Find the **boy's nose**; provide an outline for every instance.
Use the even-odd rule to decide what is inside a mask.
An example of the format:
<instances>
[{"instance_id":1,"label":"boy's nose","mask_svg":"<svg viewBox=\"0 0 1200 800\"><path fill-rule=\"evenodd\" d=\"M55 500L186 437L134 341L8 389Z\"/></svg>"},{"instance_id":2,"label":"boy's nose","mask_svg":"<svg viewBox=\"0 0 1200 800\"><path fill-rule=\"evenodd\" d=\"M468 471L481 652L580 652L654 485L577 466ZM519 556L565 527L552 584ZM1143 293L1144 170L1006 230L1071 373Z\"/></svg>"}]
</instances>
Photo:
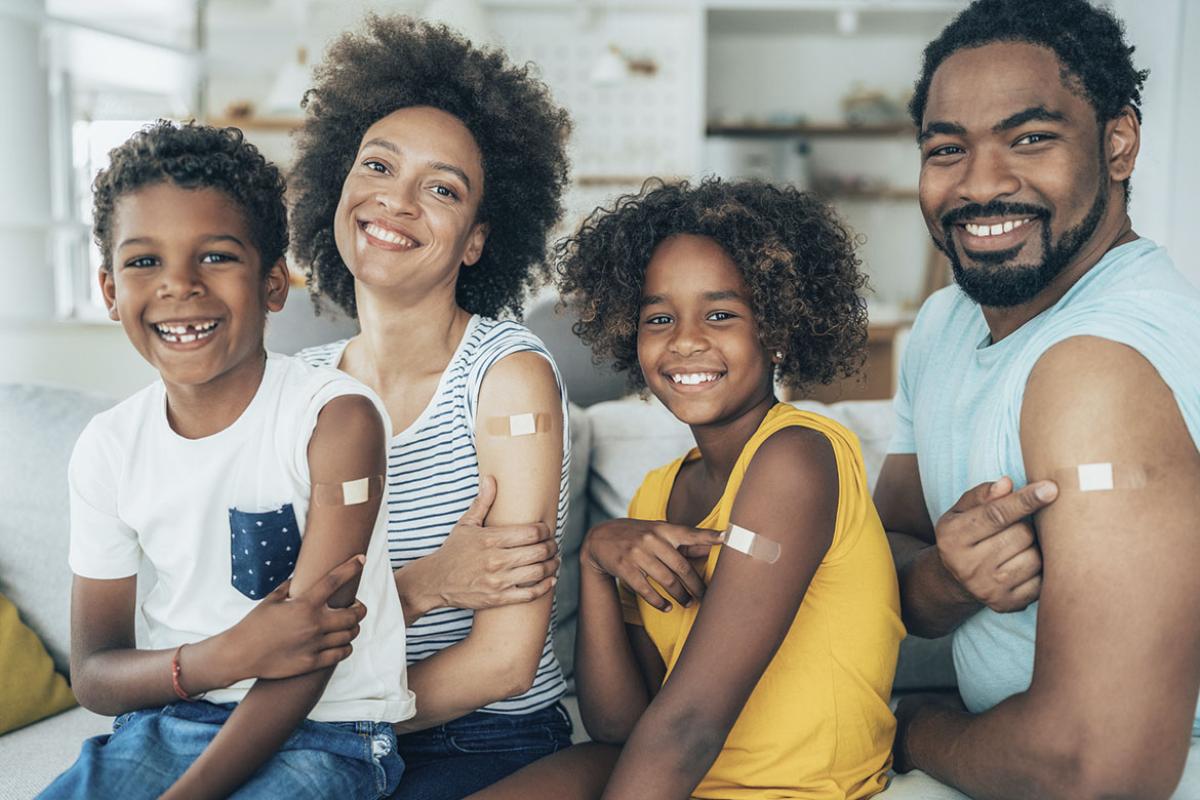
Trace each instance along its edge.
<instances>
[{"instance_id":1,"label":"boy's nose","mask_svg":"<svg viewBox=\"0 0 1200 800\"><path fill-rule=\"evenodd\" d=\"M204 286L200 271L195 265L187 264L176 264L168 267L161 272L162 279L157 291L159 298L186 299L204 294Z\"/></svg>"}]
</instances>

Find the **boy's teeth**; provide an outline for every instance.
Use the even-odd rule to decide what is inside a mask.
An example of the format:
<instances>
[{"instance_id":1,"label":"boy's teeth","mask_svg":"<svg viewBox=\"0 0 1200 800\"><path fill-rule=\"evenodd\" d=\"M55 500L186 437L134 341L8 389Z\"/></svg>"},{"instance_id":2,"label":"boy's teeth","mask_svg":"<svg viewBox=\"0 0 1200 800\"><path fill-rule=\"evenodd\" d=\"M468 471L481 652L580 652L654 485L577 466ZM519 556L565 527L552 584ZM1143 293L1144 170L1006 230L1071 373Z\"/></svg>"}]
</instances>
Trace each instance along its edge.
<instances>
[{"instance_id":1,"label":"boy's teeth","mask_svg":"<svg viewBox=\"0 0 1200 800\"><path fill-rule=\"evenodd\" d=\"M1018 220L1011 220L991 225L986 225L971 223L967 223L965 227L968 233L974 236L981 237L985 237L1009 232L1029 221L1028 219L1022 219Z\"/></svg>"},{"instance_id":2,"label":"boy's teeth","mask_svg":"<svg viewBox=\"0 0 1200 800\"><path fill-rule=\"evenodd\" d=\"M715 380L719 376L715 373L695 373L691 374L676 374L671 376L672 381L678 384L691 385L695 385Z\"/></svg>"},{"instance_id":3,"label":"boy's teeth","mask_svg":"<svg viewBox=\"0 0 1200 800\"><path fill-rule=\"evenodd\" d=\"M211 335L218 323L215 319L203 322L182 324L159 323L154 326L162 338L166 341L174 343L186 343L206 338Z\"/></svg>"},{"instance_id":4,"label":"boy's teeth","mask_svg":"<svg viewBox=\"0 0 1200 800\"><path fill-rule=\"evenodd\" d=\"M409 247L415 246L415 242L402 235L384 228L373 223L368 223L365 227L366 232L371 236L382 240L391 243L403 245Z\"/></svg>"}]
</instances>

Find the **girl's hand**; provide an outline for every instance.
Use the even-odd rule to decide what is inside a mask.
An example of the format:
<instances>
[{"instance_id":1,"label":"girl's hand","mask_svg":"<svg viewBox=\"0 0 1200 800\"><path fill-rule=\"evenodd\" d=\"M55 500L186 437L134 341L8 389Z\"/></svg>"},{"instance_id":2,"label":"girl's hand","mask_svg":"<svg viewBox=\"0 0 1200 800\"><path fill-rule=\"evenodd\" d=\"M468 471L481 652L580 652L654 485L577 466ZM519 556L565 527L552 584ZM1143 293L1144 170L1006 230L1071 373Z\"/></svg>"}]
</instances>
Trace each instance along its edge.
<instances>
[{"instance_id":1,"label":"girl's hand","mask_svg":"<svg viewBox=\"0 0 1200 800\"><path fill-rule=\"evenodd\" d=\"M630 519L614 519L600 524L589 531L581 550L581 563L601 573L615 577L654 607L665 612L672 607L669 599L661 595L646 578L653 578L670 597L685 606L704 595L705 583L687 559L706 557L712 546L721 542L719 532L660 522Z\"/></svg>"},{"instance_id":2,"label":"girl's hand","mask_svg":"<svg viewBox=\"0 0 1200 800\"><path fill-rule=\"evenodd\" d=\"M331 608L327 602L337 590L361 574L364 562L363 556L355 556L334 568L302 594L289 598L290 579L282 583L226 634L230 640L229 650L241 659L237 679L254 678L283 679L333 666L350 655L352 648L350 643L359 634L359 624L368 610L358 601L346 608Z\"/></svg>"}]
</instances>

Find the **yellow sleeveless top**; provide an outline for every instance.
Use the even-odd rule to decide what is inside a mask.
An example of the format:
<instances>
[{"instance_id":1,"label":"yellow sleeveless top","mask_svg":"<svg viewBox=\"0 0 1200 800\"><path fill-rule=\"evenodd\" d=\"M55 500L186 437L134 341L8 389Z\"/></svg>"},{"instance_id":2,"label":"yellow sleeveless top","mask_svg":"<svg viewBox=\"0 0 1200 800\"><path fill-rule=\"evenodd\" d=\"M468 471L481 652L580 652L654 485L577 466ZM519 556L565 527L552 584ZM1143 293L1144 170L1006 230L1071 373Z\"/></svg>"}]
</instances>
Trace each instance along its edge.
<instances>
[{"instance_id":1,"label":"yellow sleeveless top","mask_svg":"<svg viewBox=\"0 0 1200 800\"><path fill-rule=\"evenodd\" d=\"M694 797L724 800L799 798L827 800L865 798L885 789L896 722L887 705L904 628L900 620L897 577L882 525L871 500L857 436L832 420L780 403L774 406L741 452L719 503L697 527L719 530L729 527L731 510L749 464L762 443L775 432L791 425L813 429L828 437L836 457L840 490L833 541L815 574L788 633L749 698L712 767L694 791ZM662 657L669 677L703 603L660 612L621 586L626 622L642 625ZM648 474L630 505L631 518L664 521L671 488L683 463L700 457L695 448L685 456ZM722 547L712 547L702 578L710 582Z\"/></svg>"}]
</instances>

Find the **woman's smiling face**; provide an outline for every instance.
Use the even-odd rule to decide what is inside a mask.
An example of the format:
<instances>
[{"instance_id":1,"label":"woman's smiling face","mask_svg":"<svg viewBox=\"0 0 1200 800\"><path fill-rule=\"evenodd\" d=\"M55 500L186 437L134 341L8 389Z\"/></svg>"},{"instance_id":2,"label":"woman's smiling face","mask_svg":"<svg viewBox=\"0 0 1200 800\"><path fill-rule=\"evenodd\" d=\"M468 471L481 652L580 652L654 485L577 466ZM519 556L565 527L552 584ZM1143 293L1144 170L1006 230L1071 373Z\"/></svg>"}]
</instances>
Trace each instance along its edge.
<instances>
[{"instance_id":1,"label":"woman's smiling face","mask_svg":"<svg viewBox=\"0 0 1200 800\"><path fill-rule=\"evenodd\" d=\"M399 109L375 122L363 135L353 166L346 177L335 216L334 231L338 251L357 282L379 290L402 290L407 297L422 296L436 286L454 285L461 265L473 265L481 256L488 226L475 221L485 186L481 154L473 136L458 118L441 110L424 106Z\"/></svg>"},{"instance_id":2,"label":"woman's smiling face","mask_svg":"<svg viewBox=\"0 0 1200 800\"><path fill-rule=\"evenodd\" d=\"M737 266L717 242L706 236L682 234L665 239L655 250L646 271L637 335L638 359L648 387L680 420L692 425L711 425L735 418L771 396L773 371L769 356L759 339L748 288Z\"/></svg>"}]
</instances>

